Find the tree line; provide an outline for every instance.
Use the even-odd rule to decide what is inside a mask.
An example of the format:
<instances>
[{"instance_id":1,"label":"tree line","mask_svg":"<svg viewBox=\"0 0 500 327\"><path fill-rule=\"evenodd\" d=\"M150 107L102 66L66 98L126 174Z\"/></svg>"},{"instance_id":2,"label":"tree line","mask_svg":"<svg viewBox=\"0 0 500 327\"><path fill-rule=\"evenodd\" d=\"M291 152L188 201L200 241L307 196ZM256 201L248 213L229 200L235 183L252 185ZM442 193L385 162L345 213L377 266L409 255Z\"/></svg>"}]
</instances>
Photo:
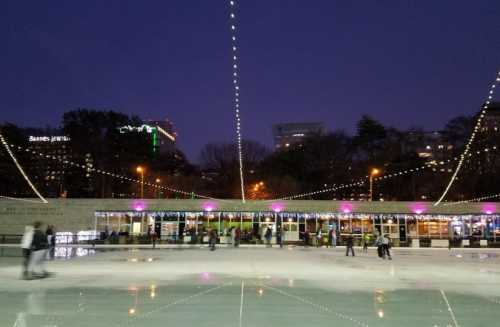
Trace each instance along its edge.
<instances>
[{"instance_id":1,"label":"tree line","mask_svg":"<svg viewBox=\"0 0 500 327\"><path fill-rule=\"evenodd\" d=\"M393 178L376 180L374 184L374 200L432 200L438 197L449 180L456 165L454 158L460 155L473 127L475 117L460 116L449 121L439 133L432 135L420 128L403 131L386 126L366 114L358 122L354 136L340 130L311 136L301 143L280 151L272 151L260 143L250 140L242 141L247 197L251 199L269 199L321 190L364 180L363 185L307 196L302 199L329 199L362 200L368 197L367 176L373 168L380 169L381 176L425 166L426 168L414 173L401 174ZM143 123L138 116L128 116L118 112L87 109L77 109L64 113L60 132L70 137L66 159L86 165L91 168L137 178L136 166L144 166L147 180L186 191L221 198L240 198L238 151L235 143L208 143L201 149L197 164L189 162L180 149L152 154L149 136L143 133L120 134L119 127L126 125L136 126ZM138 197L139 187L136 183L64 164L64 176L55 181L39 178L34 180L36 186L48 196L91 197ZM457 200L498 192L499 181L496 173L500 165L496 151L498 136L496 132L488 131L479 135L471 152L473 156L466 158L464 168L450 194L449 199ZM32 195L3 148L0 154L0 194L20 197ZM10 143L26 148L30 147L26 135L55 132L44 128L27 129L6 122L0 128ZM44 164L47 160L16 149L15 154L31 175L46 176ZM173 192L145 187L145 197L175 198L191 197Z\"/></svg>"}]
</instances>

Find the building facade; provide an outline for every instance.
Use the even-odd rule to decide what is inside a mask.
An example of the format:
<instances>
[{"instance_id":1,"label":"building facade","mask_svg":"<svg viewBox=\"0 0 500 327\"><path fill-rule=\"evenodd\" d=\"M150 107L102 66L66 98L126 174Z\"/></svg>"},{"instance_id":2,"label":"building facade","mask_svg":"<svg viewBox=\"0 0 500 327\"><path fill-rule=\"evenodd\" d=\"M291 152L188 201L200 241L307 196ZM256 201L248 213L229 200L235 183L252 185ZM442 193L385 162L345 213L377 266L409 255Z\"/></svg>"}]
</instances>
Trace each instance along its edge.
<instances>
[{"instance_id":1,"label":"building facade","mask_svg":"<svg viewBox=\"0 0 500 327\"><path fill-rule=\"evenodd\" d=\"M34 135L27 135L28 143L28 149L33 152L39 155L26 162L25 166L29 175L37 186L46 194L53 197L65 196L66 192L65 184L72 166L67 162L73 159L70 143L70 138L59 133L47 134L42 134L38 133Z\"/></svg>"},{"instance_id":2,"label":"building facade","mask_svg":"<svg viewBox=\"0 0 500 327\"><path fill-rule=\"evenodd\" d=\"M288 148L292 146L302 146L306 138L324 134L326 133L326 129L323 123L313 122L305 122L303 123L285 123L273 125L272 129L274 142L274 146L275 150L283 150Z\"/></svg>"},{"instance_id":3,"label":"building facade","mask_svg":"<svg viewBox=\"0 0 500 327\"><path fill-rule=\"evenodd\" d=\"M216 229L224 242L232 227L239 227L249 243L259 242L265 229L271 228L275 242L279 231L283 231L286 242L303 242L306 234L314 235L319 228L325 235L334 230L339 239L352 234L358 242L365 233L373 235L381 233L388 234L397 246L412 246L415 240L432 244L433 240L459 239L471 246L486 244L494 246L500 243L500 203L474 203L434 206L429 202L400 202L304 201L249 201L243 205L239 200L212 201L198 200L142 200L120 199L55 199L46 204L29 203L4 199L0 199L1 234L21 234L25 225L37 220L54 225L61 235L77 235L89 230L97 236L106 231L124 235L145 235L154 228L160 239L166 242L190 242L194 234L201 240L205 239L210 229Z\"/></svg>"}]
</instances>

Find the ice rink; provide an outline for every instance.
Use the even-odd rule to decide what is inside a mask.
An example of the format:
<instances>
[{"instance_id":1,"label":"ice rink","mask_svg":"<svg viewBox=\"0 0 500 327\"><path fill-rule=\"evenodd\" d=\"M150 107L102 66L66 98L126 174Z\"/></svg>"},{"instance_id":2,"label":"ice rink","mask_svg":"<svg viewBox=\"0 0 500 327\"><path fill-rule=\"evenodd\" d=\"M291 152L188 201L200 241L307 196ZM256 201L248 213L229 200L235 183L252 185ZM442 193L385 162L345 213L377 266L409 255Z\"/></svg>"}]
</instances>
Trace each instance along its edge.
<instances>
[{"instance_id":1,"label":"ice rink","mask_svg":"<svg viewBox=\"0 0 500 327\"><path fill-rule=\"evenodd\" d=\"M0 257L0 326L19 327L44 326L188 326L227 327L253 326L257 327L296 326L430 326L500 326L500 252L495 250L481 250L395 249L393 261L379 259L372 248L366 255L357 250L356 257L345 257L344 249L290 248L220 248L210 253L206 248L178 249L90 251L90 255L48 262L48 269L56 275L48 279L27 281L20 279L20 258ZM80 249L80 254L87 254L86 249Z\"/></svg>"}]
</instances>

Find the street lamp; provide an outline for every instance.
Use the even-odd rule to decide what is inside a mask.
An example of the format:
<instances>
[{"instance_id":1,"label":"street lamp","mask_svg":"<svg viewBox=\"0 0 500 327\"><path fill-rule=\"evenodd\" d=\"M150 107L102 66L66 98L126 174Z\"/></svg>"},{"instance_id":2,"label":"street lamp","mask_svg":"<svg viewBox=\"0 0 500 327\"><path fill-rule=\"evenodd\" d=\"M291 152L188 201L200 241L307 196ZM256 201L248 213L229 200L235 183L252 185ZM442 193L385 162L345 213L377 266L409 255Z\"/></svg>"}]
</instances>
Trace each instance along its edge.
<instances>
[{"instance_id":1,"label":"street lamp","mask_svg":"<svg viewBox=\"0 0 500 327\"><path fill-rule=\"evenodd\" d=\"M136 172L140 174L141 178L141 199L144 198L144 168L140 166L139 165L136 169Z\"/></svg>"},{"instance_id":2,"label":"street lamp","mask_svg":"<svg viewBox=\"0 0 500 327\"><path fill-rule=\"evenodd\" d=\"M376 168L373 168L370 173L369 178L369 201L371 202L373 198L373 178L379 174L380 174L380 170Z\"/></svg>"},{"instance_id":3,"label":"street lamp","mask_svg":"<svg viewBox=\"0 0 500 327\"><path fill-rule=\"evenodd\" d=\"M159 187L156 187L156 197L159 198L160 198L160 192ZM161 179L160 178L156 178L155 181L156 185L157 184L161 183Z\"/></svg>"}]
</instances>

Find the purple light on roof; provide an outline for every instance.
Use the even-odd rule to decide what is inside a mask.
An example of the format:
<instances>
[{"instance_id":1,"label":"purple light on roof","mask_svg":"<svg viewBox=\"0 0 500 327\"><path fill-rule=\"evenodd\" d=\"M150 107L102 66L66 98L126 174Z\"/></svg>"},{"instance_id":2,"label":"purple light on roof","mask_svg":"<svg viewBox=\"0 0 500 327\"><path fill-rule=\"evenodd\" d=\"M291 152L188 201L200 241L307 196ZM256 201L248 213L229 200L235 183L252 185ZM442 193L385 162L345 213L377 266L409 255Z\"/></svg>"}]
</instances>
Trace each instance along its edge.
<instances>
[{"instance_id":1,"label":"purple light on roof","mask_svg":"<svg viewBox=\"0 0 500 327\"><path fill-rule=\"evenodd\" d=\"M283 211L284 207L285 206L281 203L272 203L271 206L272 211L276 213L278 213L282 211Z\"/></svg>"},{"instance_id":2,"label":"purple light on roof","mask_svg":"<svg viewBox=\"0 0 500 327\"><path fill-rule=\"evenodd\" d=\"M426 205L421 203L412 203L410 206L411 211L414 213L419 215L422 214L427 211Z\"/></svg>"},{"instance_id":3,"label":"purple light on roof","mask_svg":"<svg viewBox=\"0 0 500 327\"><path fill-rule=\"evenodd\" d=\"M345 214L349 214L349 213L353 212L353 205L351 203L345 202L346 203L341 203L340 207L340 211Z\"/></svg>"},{"instance_id":4,"label":"purple light on roof","mask_svg":"<svg viewBox=\"0 0 500 327\"><path fill-rule=\"evenodd\" d=\"M210 202L210 201L208 202L204 202L202 205L203 210L207 212L210 212L216 209L217 207L216 203L214 202Z\"/></svg>"},{"instance_id":5,"label":"purple light on roof","mask_svg":"<svg viewBox=\"0 0 500 327\"><path fill-rule=\"evenodd\" d=\"M490 203L484 203L483 205L482 203L481 210L482 212L488 215L490 215L496 212L496 206L494 204Z\"/></svg>"},{"instance_id":6,"label":"purple light on roof","mask_svg":"<svg viewBox=\"0 0 500 327\"><path fill-rule=\"evenodd\" d=\"M140 212L145 210L146 208L146 203L143 201L138 200L134 200L132 204L132 208L136 211Z\"/></svg>"}]
</instances>

